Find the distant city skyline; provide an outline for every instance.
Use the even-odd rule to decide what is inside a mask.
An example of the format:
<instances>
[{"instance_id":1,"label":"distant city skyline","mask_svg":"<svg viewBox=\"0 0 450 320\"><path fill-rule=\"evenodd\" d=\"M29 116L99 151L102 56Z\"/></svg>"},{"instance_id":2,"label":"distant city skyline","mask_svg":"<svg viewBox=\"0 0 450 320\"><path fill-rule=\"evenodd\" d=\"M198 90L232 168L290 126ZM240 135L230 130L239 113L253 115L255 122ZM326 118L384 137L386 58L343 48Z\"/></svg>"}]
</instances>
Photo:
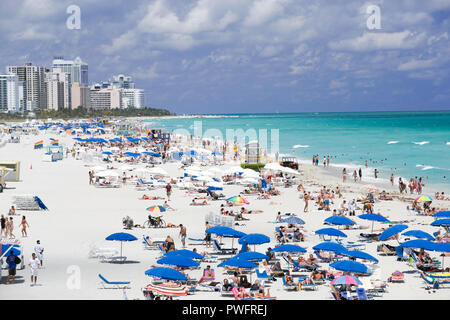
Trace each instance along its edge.
<instances>
[{"instance_id":1,"label":"distant city skyline","mask_svg":"<svg viewBox=\"0 0 450 320\"><path fill-rule=\"evenodd\" d=\"M328 1L278 0L193 0L180 3L174 0L134 1L76 1L81 13L79 28L70 29L67 24L69 3L55 0L18 0L13 8L7 1L0 4L1 73L5 73L5 66L19 66L31 61L32 65L51 67L54 56L62 56L69 61L79 57L89 65L89 84L99 83L120 74L132 77L139 88L145 89L147 106L165 108L178 114L194 114L321 112L450 110L450 50L448 30L450 30L450 2L441 0L419 1Z\"/></svg>"}]
</instances>

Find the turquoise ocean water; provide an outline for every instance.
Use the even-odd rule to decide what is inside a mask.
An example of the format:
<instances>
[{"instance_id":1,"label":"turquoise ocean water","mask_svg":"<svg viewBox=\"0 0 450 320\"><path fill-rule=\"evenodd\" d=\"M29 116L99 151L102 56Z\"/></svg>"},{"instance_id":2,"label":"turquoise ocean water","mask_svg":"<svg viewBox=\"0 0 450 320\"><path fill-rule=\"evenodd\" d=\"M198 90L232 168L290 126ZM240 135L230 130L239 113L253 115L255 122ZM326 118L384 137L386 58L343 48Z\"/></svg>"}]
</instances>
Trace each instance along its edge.
<instances>
[{"instance_id":1,"label":"turquoise ocean water","mask_svg":"<svg viewBox=\"0 0 450 320\"><path fill-rule=\"evenodd\" d=\"M201 121L202 132L211 129L218 129L225 138L227 129L256 129L266 129L270 137L270 129L279 129L279 152L292 154L302 159L310 160L313 154L319 154L320 164L324 155L330 155L332 164L345 165L349 171L364 165L367 159L368 167L379 169L379 179L388 179L391 173L401 177L421 176L430 184L439 185L449 191L450 161L450 111L437 111L433 112L381 112L359 113L308 113L274 114L245 114L214 118L189 118L153 119L148 121L151 127L163 128L169 131L183 128L193 134L194 121Z\"/></svg>"}]
</instances>

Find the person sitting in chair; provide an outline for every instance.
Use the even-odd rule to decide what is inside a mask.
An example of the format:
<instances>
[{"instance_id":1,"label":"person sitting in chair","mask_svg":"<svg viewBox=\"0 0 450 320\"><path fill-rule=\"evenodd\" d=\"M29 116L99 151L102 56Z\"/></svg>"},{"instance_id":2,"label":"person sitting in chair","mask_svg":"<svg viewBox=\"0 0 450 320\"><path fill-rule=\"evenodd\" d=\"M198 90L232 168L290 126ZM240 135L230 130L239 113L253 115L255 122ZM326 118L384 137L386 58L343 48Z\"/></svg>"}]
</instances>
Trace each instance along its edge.
<instances>
[{"instance_id":1,"label":"person sitting in chair","mask_svg":"<svg viewBox=\"0 0 450 320\"><path fill-rule=\"evenodd\" d=\"M207 265L206 269L204 269L203 275L198 282L198 284L199 284L206 279L214 279L215 277L214 271L215 270L211 269L210 265Z\"/></svg>"}]
</instances>

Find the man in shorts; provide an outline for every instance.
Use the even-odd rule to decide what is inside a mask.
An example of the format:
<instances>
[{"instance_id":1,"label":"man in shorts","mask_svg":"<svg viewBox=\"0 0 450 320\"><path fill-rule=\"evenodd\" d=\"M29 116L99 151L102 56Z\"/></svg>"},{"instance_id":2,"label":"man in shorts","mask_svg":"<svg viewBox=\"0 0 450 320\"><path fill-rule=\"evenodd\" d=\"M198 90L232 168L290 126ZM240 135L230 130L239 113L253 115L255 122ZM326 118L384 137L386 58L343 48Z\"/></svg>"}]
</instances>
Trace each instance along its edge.
<instances>
[{"instance_id":1,"label":"man in shorts","mask_svg":"<svg viewBox=\"0 0 450 320\"><path fill-rule=\"evenodd\" d=\"M8 265L8 275L6 284L9 284L10 282L11 276L12 278L11 284L12 282L13 284L15 280L17 261L16 263L18 257L16 256L12 250L9 253L9 255L6 260L6 262Z\"/></svg>"},{"instance_id":2,"label":"man in shorts","mask_svg":"<svg viewBox=\"0 0 450 320\"><path fill-rule=\"evenodd\" d=\"M183 248L186 248L185 244L186 234L186 227L181 224L178 226L180 227L180 231L179 236L180 236Z\"/></svg>"},{"instance_id":3,"label":"man in shorts","mask_svg":"<svg viewBox=\"0 0 450 320\"><path fill-rule=\"evenodd\" d=\"M31 286L37 285L36 284L37 280L38 270L40 266L40 261L36 255L36 253L32 253L32 256L29 263L30 270L31 276Z\"/></svg>"},{"instance_id":4,"label":"man in shorts","mask_svg":"<svg viewBox=\"0 0 450 320\"><path fill-rule=\"evenodd\" d=\"M168 201L170 201L171 191L172 187L171 187L170 183L168 183L165 188L166 188L166 190Z\"/></svg>"},{"instance_id":5,"label":"man in shorts","mask_svg":"<svg viewBox=\"0 0 450 320\"><path fill-rule=\"evenodd\" d=\"M43 258L44 248L41 246L40 241L41 240L37 240L37 243L34 249L36 256L40 261L40 265L43 266Z\"/></svg>"}]
</instances>

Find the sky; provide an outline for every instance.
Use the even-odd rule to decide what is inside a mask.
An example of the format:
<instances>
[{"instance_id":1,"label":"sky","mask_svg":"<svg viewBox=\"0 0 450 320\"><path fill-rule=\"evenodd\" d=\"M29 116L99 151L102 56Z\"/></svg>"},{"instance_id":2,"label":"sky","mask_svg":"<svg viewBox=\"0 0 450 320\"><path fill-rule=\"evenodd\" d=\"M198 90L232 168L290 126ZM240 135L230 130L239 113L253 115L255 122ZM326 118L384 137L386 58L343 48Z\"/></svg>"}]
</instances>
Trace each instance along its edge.
<instances>
[{"instance_id":1,"label":"sky","mask_svg":"<svg viewBox=\"0 0 450 320\"><path fill-rule=\"evenodd\" d=\"M125 1L113 0L1 0L0 6L0 71L5 72L6 65L20 65L26 62L50 67L54 56L62 56L66 59L73 59L78 56L89 65L89 79L91 83L109 79L113 75L122 73L133 77L137 87L146 90L147 106L166 108L177 114L212 113L380 111L425 110L450 110L450 47L449 43L450 21L450 0L379 0L367 1L337 0L333 1L317 0L184 0ZM71 4L80 8L80 29L68 28L67 21L74 12L66 10Z\"/></svg>"}]
</instances>

